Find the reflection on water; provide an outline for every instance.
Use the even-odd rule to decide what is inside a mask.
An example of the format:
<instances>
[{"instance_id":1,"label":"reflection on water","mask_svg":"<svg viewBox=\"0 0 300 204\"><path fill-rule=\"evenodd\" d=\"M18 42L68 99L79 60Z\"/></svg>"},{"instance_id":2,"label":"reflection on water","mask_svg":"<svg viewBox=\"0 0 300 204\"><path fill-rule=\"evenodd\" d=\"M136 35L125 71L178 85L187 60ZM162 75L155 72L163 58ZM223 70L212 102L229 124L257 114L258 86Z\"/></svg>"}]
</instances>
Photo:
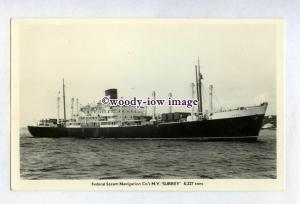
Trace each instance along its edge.
<instances>
[{"instance_id":1,"label":"reflection on water","mask_svg":"<svg viewBox=\"0 0 300 204\"><path fill-rule=\"evenodd\" d=\"M189 178L276 178L276 131L272 130L263 130L260 134L259 141L254 143L238 142L211 142L189 141L165 140L114 140L92 139L58 138L33 138L26 130L22 129L20 142L21 164L21 175L22 179L117 179L134 178L138 179L143 178L170 178L174 179Z\"/></svg>"}]
</instances>

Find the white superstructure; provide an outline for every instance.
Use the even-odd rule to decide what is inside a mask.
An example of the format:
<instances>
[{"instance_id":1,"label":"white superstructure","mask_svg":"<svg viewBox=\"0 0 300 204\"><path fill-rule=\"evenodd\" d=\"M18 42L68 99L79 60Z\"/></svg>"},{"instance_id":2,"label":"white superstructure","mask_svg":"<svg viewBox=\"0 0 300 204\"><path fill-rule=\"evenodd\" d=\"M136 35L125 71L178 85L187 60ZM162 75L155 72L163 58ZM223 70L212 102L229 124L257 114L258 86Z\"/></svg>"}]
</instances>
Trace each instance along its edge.
<instances>
[{"instance_id":1,"label":"white superstructure","mask_svg":"<svg viewBox=\"0 0 300 204\"><path fill-rule=\"evenodd\" d=\"M119 106L111 106L99 104L95 104L97 105L87 105L81 108L80 111L81 113L77 119L81 124L85 124L88 126L95 126L108 127L106 126L115 127L120 126L136 122L136 121L140 120L141 117L146 116L146 112L144 107Z\"/></svg>"},{"instance_id":2,"label":"white superstructure","mask_svg":"<svg viewBox=\"0 0 300 204\"><path fill-rule=\"evenodd\" d=\"M219 112L215 112L209 115L209 119L220 119L231 118L248 116L257 115L264 115L266 111L268 103L265 102L258 106L245 107L241 107L236 109L223 111Z\"/></svg>"}]
</instances>

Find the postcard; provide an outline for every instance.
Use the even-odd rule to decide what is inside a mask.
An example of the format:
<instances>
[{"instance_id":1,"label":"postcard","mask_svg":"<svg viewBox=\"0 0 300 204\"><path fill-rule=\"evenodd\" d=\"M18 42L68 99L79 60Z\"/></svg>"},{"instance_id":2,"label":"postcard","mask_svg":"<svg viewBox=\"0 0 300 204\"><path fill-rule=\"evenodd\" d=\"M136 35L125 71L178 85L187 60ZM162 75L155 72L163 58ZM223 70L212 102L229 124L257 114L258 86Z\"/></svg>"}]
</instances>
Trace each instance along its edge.
<instances>
[{"instance_id":1,"label":"postcard","mask_svg":"<svg viewBox=\"0 0 300 204\"><path fill-rule=\"evenodd\" d=\"M146 191L280 191L284 189L284 47L284 21L276 19L11 19L11 189L16 191L29 190Z\"/></svg>"}]
</instances>

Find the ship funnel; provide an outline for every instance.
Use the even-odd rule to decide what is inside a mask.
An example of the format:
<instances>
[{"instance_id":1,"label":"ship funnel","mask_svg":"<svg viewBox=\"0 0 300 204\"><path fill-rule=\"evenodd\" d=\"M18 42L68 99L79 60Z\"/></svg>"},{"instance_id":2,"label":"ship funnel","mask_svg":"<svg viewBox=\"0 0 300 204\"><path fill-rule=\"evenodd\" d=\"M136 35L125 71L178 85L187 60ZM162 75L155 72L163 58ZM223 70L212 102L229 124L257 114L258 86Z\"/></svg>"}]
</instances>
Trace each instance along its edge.
<instances>
[{"instance_id":1,"label":"ship funnel","mask_svg":"<svg viewBox=\"0 0 300 204\"><path fill-rule=\"evenodd\" d=\"M108 89L106 90L105 91L105 96L110 97L110 99L117 99L118 98L117 93L117 89Z\"/></svg>"}]
</instances>

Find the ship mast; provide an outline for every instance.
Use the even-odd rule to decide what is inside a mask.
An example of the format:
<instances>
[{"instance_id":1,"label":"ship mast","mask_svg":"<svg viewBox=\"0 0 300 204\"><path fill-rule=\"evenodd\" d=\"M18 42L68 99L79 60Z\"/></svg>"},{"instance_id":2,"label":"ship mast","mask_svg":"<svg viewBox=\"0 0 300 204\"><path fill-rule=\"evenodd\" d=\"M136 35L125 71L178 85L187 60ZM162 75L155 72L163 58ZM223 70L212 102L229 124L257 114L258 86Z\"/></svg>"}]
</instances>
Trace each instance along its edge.
<instances>
[{"instance_id":1,"label":"ship mast","mask_svg":"<svg viewBox=\"0 0 300 204\"><path fill-rule=\"evenodd\" d=\"M63 104L64 108L63 106L64 110L64 121L66 121L66 113L65 100L65 90L64 77L63 80Z\"/></svg>"},{"instance_id":2,"label":"ship mast","mask_svg":"<svg viewBox=\"0 0 300 204\"><path fill-rule=\"evenodd\" d=\"M74 115L74 98L71 98L71 119L73 119Z\"/></svg>"},{"instance_id":3,"label":"ship mast","mask_svg":"<svg viewBox=\"0 0 300 204\"><path fill-rule=\"evenodd\" d=\"M57 104L57 126L59 124L60 120L60 98L59 93L58 91Z\"/></svg>"},{"instance_id":4,"label":"ship mast","mask_svg":"<svg viewBox=\"0 0 300 204\"><path fill-rule=\"evenodd\" d=\"M191 83L192 95L192 100L194 100L194 90L195 84L193 83ZM191 116L194 117L194 106L192 106L192 109Z\"/></svg>"},{"instance_id":5,"label":"ship mast","mask_svg":"<svg viewBox=\"0 0 300 204\"><path fill-rule=\"evenodd\" d=\"M210 104L210 114L214 113L213 112L213 85L210 85L209 88Z\"/></svg>"},{"instance_id":6,"label":"ship mast","mask_svg":"<svg viewBox=\"0 0 300 204\"><path fill-rule=\"evenodd\" d=\"M153 109L153 114L152 121L155 121L156 119L156 108L154 104ZM156 100L156 93L154 90L152 93L153 100Z\"/></svg>"},{"instance_id":7,"label":"ship mast","mask_svg":"<svg viewBox=\"0 0 300 204\"><path fill-rule=\"evenodd\" d=\"M169 109L169 113L172 113L172 106L170 104ZM170 92L168 96L170 97L168 98L172 98L172 93Z\"/></svg>"},{"instance_id":8,"label":"ship mast","mask_svg":"<svg viewBox=\"0 0 300 204\"><path fill-rule=\"evenodd\" d=\"M76 98L76 114L77 118L79 115L79 108L78 110L79 106L79 100L80 99Z\"/></svg>"},{"instance_id":9,"label":"ship mast","mask_svg":"<svg viewBox=\"0 0 300 204\"><path fill-rule=\"evenodd\" d=\"M199 85L198 76L198 72L197 65L195 65L196 79L196 87L197 95L198 105L198 109L197 111L199 114L200 110L200 106L199 91Z\"/></svg>"},{"instance_id":10,"label":"ship mast","mask_svg":"<svg viewBox=\"0 0 300 204\"><path fill-rule=\"evenodd\" d=\"M199 111L201 115L203 111L202 107L203 109L202 98L202 90L201 92L202 85L201 80L203 79L202 75L200 71L200 61L198 56L198 81L199 83L198 85L199 89L198 87L199 91L199 105L200 103L199 110Z\"/></svg>"}]
</instances>

